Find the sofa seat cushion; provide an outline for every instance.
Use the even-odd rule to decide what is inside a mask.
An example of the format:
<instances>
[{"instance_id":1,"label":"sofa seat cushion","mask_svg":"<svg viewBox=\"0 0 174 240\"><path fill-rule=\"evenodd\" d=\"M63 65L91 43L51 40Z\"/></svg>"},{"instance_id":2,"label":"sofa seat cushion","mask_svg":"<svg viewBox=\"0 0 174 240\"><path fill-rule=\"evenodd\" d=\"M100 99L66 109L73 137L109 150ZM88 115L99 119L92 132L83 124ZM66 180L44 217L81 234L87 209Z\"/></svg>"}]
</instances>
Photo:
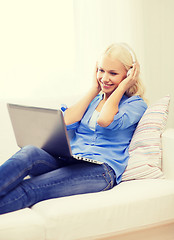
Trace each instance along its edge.
<instances>
[{"instance_id":1,"label":"sofa seat cushion","mask_svg":"<svg viewBox=\"0 0 174 240\"><path fill-rule=\"evenodd\" d=\"M41 202L33 206L32 210L46 219L46 239L50 240L63 239L81 239L92 236L98 236L119 231L129 230L147 225L174 219L174 182L169 180L159 179L149 179L145 180L138 180L123 182L111 190L104 192L66 197L57 199L53 199Z\"/></svg>"},{"instance_id":2,"label":"sofa seat cushion","mask_svg":"<svg viewBox=\"0 0 174 240\"><path fill-rule=\"evenodd\" d=\"M13 212L6 214L0 215L0 239L5 240L44 240L45 238L45 231L44 220L33 211L31 209L27 208L25 209Z\"/></svg>"}]
</instances>

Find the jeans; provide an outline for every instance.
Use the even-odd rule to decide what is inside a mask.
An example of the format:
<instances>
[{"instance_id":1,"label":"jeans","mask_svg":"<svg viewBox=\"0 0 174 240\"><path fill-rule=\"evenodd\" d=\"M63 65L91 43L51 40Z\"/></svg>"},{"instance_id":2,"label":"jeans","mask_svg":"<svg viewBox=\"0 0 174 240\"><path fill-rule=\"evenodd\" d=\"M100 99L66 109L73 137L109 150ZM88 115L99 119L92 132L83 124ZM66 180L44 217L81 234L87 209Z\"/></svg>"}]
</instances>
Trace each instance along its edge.
<instances>
[{"instance_id":1,"label":"jeans","mask_svg":"<svg viewBox=\"0 0 174 240\"><path fill-rule=\"evenodd\" d=\"M79 194L98 192L110 189L117 183L115 181L116 177L112 168L105 163L100 165L82 161L76 160L73 158L69 159L57 158L53 157L43 150L32 146L26 146L14 155L2 165L0 167L0 214L6 213L24 208L29 207L41 201L49 199ZM30 178L24 178L29 174Z\"/></svg>"}]
</instances>

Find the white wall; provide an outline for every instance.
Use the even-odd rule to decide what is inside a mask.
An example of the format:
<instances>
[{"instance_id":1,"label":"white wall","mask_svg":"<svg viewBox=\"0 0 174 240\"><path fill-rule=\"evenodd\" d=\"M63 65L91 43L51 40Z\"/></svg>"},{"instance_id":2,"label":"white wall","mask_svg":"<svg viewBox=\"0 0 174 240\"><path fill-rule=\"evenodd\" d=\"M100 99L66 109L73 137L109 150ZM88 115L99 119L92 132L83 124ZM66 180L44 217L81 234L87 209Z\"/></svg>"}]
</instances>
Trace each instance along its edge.
<instances>
[{"instance_id":1,"label":"white wall","mask_svg":"<svg viewBox=\"0 0 174 240\"><path fill-rule=\"evenodd\" d=\"M174 36L173 32L174 14L174 0L63 0L14 0L0 0L0 98L5 97L34 98L52 98L72 92L77 93L84 93L91 83L93 67L100 51L110 43L123 41L129 43L135 51L141 65L142 77L146 86L148 99L150 103L169 93L172 98L170 108L170 112L168 126L174 127L174 87L173 74ZM75 16L75 23L72 21Z\"/></svg>"},{"instance_id":2,"label":"white wall","mask_svg":"<svg viewBox=\"0 0 174 240\"><path fill-rule=\"evenodd\" d=\"M91 71L99 51L110 43L123 41L129 43L135 51L139 60L141 67L141 75L146 87L146 95L149 100L149 104L154 102L160 98L167 94L171 95L170 113L168 123L168 127L174 127L174 83L173 76L174 36L173 32L174 24L174 0L82 0L75 0L76 14L76 24L77 48L78 52L77 59L77 66L82 84L79 80L79 87L84 90L84 86L88 87L91 76Z\"/></svg>"},{"instance_id":3,"label":"white wall","mask_svg":"<svg viewBox=\"0 0 174 240\"><path fill-rule=\"evenodd\" d=\"M170 127L174 127L174 81L173 72L174 40L174 35L173 31L174 27L174 0L153 0L151 1L142 1L143 15L143 19L142 26L144 30L144 38L145 46L144 44L145 72L145 78L147 91L147 95L150 101L153 102L157 99L166 94L170 94L171 98L168 125Z\"/></svg>"},{"instance_id":4,"label":"white wall","mask_svg":"<svg viewBox=\"0 0 174 240\"><path fill-rule=\"evenodd\" d=\"M64 90L71 91L72 87L67 82L73 82L74 64L74 45L73 0L20 0L0 0L0 98L17 98L53 98L64 93Z\"/></svg>"}]
</instances>

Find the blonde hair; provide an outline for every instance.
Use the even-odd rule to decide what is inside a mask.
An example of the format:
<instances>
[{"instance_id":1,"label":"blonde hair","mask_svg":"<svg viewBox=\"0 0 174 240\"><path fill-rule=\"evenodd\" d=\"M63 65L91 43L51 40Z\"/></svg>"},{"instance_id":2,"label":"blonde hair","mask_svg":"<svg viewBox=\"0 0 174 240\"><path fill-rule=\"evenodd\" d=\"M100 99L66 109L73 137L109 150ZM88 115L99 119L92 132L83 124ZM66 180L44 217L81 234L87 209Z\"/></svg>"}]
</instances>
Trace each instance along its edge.
<instances>
[{"instance_id":1,"label":"blonde hair","mask_svg":"<svg viewBox=\"0 0 174 240\"><path fill-rule=\"evenodd\" d=\"M123 64L127 71L131 68L135 60L136 63L137 59L135 54L133 51L127 44L123 43L114 43L116 44L111 44L104 52L103 54L113 58L115 58L117 59ZM144 99L144 95L145 89L143 84L139 76L138 77L137 82L126 91L126 95L129 97L133 96L134 95L138 95Z\"/></svg>"}]
</instances>

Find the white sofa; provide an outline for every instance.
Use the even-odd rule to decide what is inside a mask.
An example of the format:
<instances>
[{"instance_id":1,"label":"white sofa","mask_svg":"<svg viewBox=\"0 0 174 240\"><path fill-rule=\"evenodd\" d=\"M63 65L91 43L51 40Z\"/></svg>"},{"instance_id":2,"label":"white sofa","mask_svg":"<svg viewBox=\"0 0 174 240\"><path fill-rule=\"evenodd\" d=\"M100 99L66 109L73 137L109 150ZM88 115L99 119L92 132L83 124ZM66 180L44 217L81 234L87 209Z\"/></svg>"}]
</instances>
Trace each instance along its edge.
<instances>
[{"instance_id":1,"label":"white sofa","mask_svg":"<svg viewBox=\"0 0 174 240\"><path fill-rule=\"evenodd\" d=\"M159 240L161 239L170 240L174 239L174 156L173 152L174 144L174 129L166 129L162 136L163 156L163 171L165 175L166 179L157 179L135 180L123 182L111 190L104 192L74 196L48 200L39 203L30 208L23 209L18 211L2 215L0 215L0 240L48 240L101 239L135 240L138 239ZM14 153L18 150L6 106L6 102L10 102L47 107L59 107L60 99L50 101L44 100L40 101L36 100L13 100L0 100L0 164L2 163ZM64 102L72 102L71 98L65 98Z\"/></svg>"}]
</instances>

